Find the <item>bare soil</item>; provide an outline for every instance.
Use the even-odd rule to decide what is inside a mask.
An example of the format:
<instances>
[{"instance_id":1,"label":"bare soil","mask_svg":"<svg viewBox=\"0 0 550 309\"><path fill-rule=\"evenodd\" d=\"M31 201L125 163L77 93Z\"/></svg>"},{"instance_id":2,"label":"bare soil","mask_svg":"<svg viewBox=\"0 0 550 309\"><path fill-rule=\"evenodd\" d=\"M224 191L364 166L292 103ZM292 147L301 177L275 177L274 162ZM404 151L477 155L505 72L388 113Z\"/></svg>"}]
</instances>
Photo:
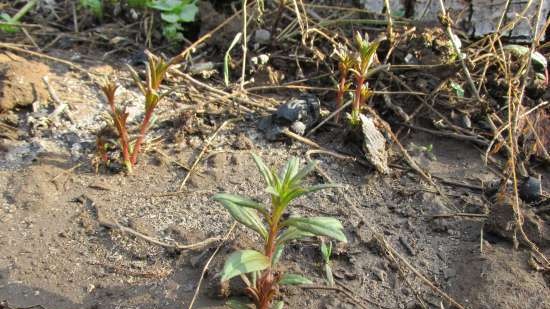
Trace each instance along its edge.
<instances>
[{"instance_id":1,"label":"bare soil","mask_svg":"<svg viewBox=\"0 0 550 309\"><path fill-rule=\"evenodd\" d=\"M39 305L46 308L181 308L189 304L202 269L216 246L177 252L100 225L101 221L114 220L141 233L167 242L194 243L225 234L232 221L228 214L210 198L214 193L224 191L242 194L265 200L261 179L249 155L250 150L259 153L270 165L281 166L291 155L303 159L308 147L299 143L287 141L268 143L256 129L256 118L247 118L227 127L213 140L205 161L190 179L184 191L179 191L180 184L187 172L151 148L142 158L133 175L114 174L102 168L97 175L89 160L93 148L83 135L79 141L64 140L71 127L42 131L41 141L52 145L38 150L30 148L22 155L14 158L11 145L1 153L0 194L0 298L15 309ZM542 273L531 271L529 252L522 246L515 251L510 241L487 233L481 239L484 219L464 217L435 218L431 216L459 212L486 213L480 191L458 186L444 186L451 204L439 197L412 172L395 168L386 177L353 162L339 161L330 157L320 157L322 167L335 181L348 185L346 193L368 221L362 222L350 215L349 206L337 192L325 191L301 199L292 211L300 214L336 216L343 221L350 241L348 245L338 245L334 258L334 273L338 283L349 289L369 308L420 308L422 301L428 308L440 308L441 298L417 279L409 270L398 267L382 253L365 226L373 226L417 269L467 308L550 308L549 280ZM478 151L453 140L417 133L408 137L403 143L421 145L433 144L433 155L413 152L415 160L436 177L478 185L496 178L483 164ZM83 121L97 119L101 105L99 90L76 74L61 70L53 64L42 62L54 73L49 76L62 98L76 105L74 112ZM256 236L239 227L224 244L207 272L206 281L200 292L197 308L223 308L218 276L225 257L235 248L258 247ZM280 295L290 308L353 308L357 306L347 297L334 291L296 288L285 288ZM296 272L307 274L318 285L324 285L318 242L304 241L287 247L282 265ZM161 143L154 146L169 157L190 166L204 143L223 119L213 118L210 124L195 132L184 134L180 143ZM350 146L338 138L339 129L327 129L316 137L331 149L342 149ZM162 115L178 104L176 96L163 103ZM183 130L165 125L160 126L153 135ZM19 116L22 123L33 113L22 109ZM84 155L78 156L74 145L81 141ZM320 176L307 180L316 183L324 181ZM131 97L136 90L129 86L127 95ZM70 98L65 90L70 88Z\"/></svg>"}]
</instances>

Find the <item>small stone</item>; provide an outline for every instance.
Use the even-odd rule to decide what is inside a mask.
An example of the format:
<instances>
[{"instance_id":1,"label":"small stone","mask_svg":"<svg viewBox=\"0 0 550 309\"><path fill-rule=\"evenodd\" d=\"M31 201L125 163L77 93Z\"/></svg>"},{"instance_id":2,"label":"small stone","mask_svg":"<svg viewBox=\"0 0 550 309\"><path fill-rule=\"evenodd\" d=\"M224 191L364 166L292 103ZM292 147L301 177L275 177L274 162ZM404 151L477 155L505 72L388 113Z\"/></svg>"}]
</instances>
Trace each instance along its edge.
<instances>
[{"instance_id":1,"label":"small stone","mask_svg":"<svg viewBox=\"0 0 550 309\"><path fill-rule=\"evenodd\" d=\"M263 29L259 29L255 31L254 37L254 41L257 43L262 44L266 44L270 42L271 38L271 33L267 30Z\"/></svg>"}]
</instances>

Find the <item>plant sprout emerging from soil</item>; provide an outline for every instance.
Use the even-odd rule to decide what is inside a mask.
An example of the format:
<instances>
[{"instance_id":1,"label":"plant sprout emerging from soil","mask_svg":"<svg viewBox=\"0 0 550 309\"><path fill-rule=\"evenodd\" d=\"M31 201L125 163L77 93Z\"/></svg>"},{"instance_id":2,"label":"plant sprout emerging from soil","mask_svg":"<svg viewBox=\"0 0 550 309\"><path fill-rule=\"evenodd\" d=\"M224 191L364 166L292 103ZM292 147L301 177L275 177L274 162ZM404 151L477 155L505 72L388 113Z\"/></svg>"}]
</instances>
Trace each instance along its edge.
<instances>
[{"instance_id":1,"label":"plant sprout emerging from soil","mask_svg":"<svg viewBox=\"0 0 550 309\"><path fill-rule=\"evenodd\" d=\"M260 157L253 154L253 158L267 185L266 191L271 195L271 205L267 206L247 198L236 195L222 193L214 196L215 200L219 202L227 209L234 219L259 234L264 242L264 253L250 249L236 251L227 258L222 273L221 280L226 281L239 275L247 286L245 290L252 300L257 309L280 308L284 307L282 301L272 302L278 290L278 286L288 285L310 284L311 280L296 274L284 274L277 270L277 264L282 254L285 244L290 241L312 236L327 236L343 242L347 241L342 225L338 219L327 217L296 217L284 218L285 210L294 199L309 193L336 186L332 184L323 184L310 187L304 187L301 182L315 168L316 162L310 162L304 168L300 169L297 157L289 160L279 174L267 167ZM228 305L233 308L249 308L245 305L231 300Z\"/></svg>"},{"instance_id":2,"label":"plant sprout emerging from soil","mask_svg":"<svg viewBox=\"0 0 550 309\"><path fill-rule=\"evenodd\" d=\"M336 50L335 49L335 54L338 60L339 79L337 88L336 105L337 109L340 109L343 104L344 98L345 93L349 90L350 86L348 79L349 71L351 69L354 62L352 56L350 52L345 45L339 44ZM339 112L335 119L337 123L339 120Z\"/></svg>"},{"instance_id":3,"label":"plant sprout emerging from soil","mask_svg":"<svg viewBox=\"0 0 550 309\"><path fill-rule=\"evenodd\" d=\"M128 173L131 173L137 161L141 147L153 116L154 111L159 102L167 93L159 93L160 87L165 77L170 64L160 58L148 53L148 62L146 68L146 80L142 81L139 76L134 70L130 68L134 79L145 99L145 114L139 128L139 133L136 140L132 143L130 139L126 123L128 115L125 109L117 107L115 101L115 95L117 87L113 81L105 81L101 87L107 99L110 109L110 114L118 134L123 160ZM103 147L104 145L97 145ZM102 153L103 149L99 151Z\"/></svg>"},{"instance_id":4,"label":"plant sprout emerging from soil","mask_svg":"<svg viewBox=\"0 0 550 309\"><path fill-rule=\"evenodd\" d=\"M355 89L354 100L352 106L352 112L349 119L351 125L355 126L360 124L360 119L359 115L361 112L362 107L368 98L372 95L372 91L370 90L366 81L370 68L375 60L377 48L378 49L380 42L378 41L369 42L367 35L364 38L358 31L354 38L357 53L354 59L353 67L349 70L354 74L355 82Z\"/></svg>"},{"instance_id":5,"label":"plant sprout emerging from soil","mask_svg":"<svg viewBox=\"0 0 550 309\"><path fill-rule=\"evenodd\" d=\"M324 269L327 282L330 287L334 286L334 279L332 270L331 265L332 264L330 259L332 254L332 242L328 241L328 246L322 237L321 242L320 249L324 263Z\"/></svg>"},{"instance_id":6,"label":"plant sprout emerging from soil","mask_svg":"<svg viewBox=\"0 0 550 309\"><path fill-rule=\"evenodd\" d=\"M366 101L373 93L369 88L366 82L370 69L376 59L376 51L379 47L380 41L369 42L367 35L364 38L360 33L356 33L354 39L355 52L351 52L345 46L340 45L336 48L334 53L337 57L338 61L339 77L336 100L337 108L341 107L343 103L344 94L351 88L352 84L349 80L349 72L353 73L354 94L352 104L352 112L348 117L351 125L356 126L360 124L360 116L361 110ZM338 122L338 114L336 120Z\"/></svg>"}]
</instances>

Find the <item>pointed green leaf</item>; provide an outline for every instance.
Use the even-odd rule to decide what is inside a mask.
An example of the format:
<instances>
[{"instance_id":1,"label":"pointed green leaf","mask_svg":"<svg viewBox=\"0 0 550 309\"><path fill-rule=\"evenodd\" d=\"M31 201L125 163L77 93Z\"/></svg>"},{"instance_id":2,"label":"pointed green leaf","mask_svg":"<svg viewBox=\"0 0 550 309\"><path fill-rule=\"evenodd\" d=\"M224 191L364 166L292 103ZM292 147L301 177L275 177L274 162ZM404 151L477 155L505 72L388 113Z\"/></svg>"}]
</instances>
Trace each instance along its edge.
<instances>
[{"instance_id":1,"label":"pointed green leaf","mask_svg":"<svg viewBox=\"0 0 550 309\"><path fill-rule=\"evenodd\" d=\"M347 238L343 232L343 227L339 220L334 218L326 217L311 217L307 218L299 217L295 217L287 220L282 223L283 226L291 226L303 231L304 231L320 236L327 236L343 242L347 242Z\"/></svg>"},{"instance_id":2,"label":"pointed green leaf","mask_svg":"<svg viewBox=\"0 0 550 309\"><path fill-rule=\"evenodd\" d=\"M271 265L269 258L263 254L257 251L253 250L242 250L234 252L230 255L226 261L222 272L221 281L226 281L236 276L252 272L257 271L263 270L267 268Z\"/></svg>"},{"instance_id":3,"label":"pointed green leaf","mask_svg":"<svg viewBox=\"0 0 550 309\"><path fill-rule=\"evenodd\" d=\"M288 241L301 239L307 237L312 237L316 235L296 228L291 226L283 232L277 239L277 244L279 245L283 244Z\"/></svg>"},{"instance_id":4,"label":"pointed green leaf","mask_svg":"<svg viewBox=\"0 0 550 309\"><path fill-rule=\"evenodd\" d=\"M291 179L295 176L298 171L299 163L298 159L296 157L292 157L285 165L283 169L281 170L279 178L282 180L283 184L288 185L291 181Z\"/></svg>"},{"instance_id":5,"label":"pointed green leaf","mask_svg":"<svg viewBox=\"0 0 550 309\"><path fill-rule=\"evenodd\" d=\"M259 233L264 239L267 239L267 231L263 225L261 220L254 210L244 207L242 207L228 200L224 199L216 200L221 203L229 212L234 219L244 225Z\"/></svg>"},{"instance_id":6,"label":"pointed green leaf","mask_svg":"<svg viewBox=\"0 0 550 309\"><path fill-rule=\"evenodd\" d=\"M288 274L284 274L278 283L280 284L278 285L299 285L312 284L313 282L309 279L303 276L296 274L290 274L286 273Z\"/></svg>"},{"instance_id":7,"label":"pointed green leaf","mask_svg":"<svg viewBox=\"0 0 550 309\"><path fill-rule=\"evenodd\" d=\"M324 266L325 274L327 281L328 285L332 287L333 285L334 287L334 279L332 269L330 264L328 263L327 262Z\"/></svg>"},{"instance_id":8,"label":"pointed green leaf","mask_svg":"<svg viewBox=\"0 0 550 309\"><path fill-rule=\"evenodd\" d=\"M271 171L265 164L261 158L261 157L255 154L252 154L253 159L255 162L260 172L264 178L264 179L268 185L269 186L275 186L274 177L273 173Z\"/></svg>"},{"instance_id":9,"label":"pointed green leaf","mask_svg":"<svg viewBox=\"0 0 550 309\"><path fill-rule=\"evenodd\" d=\"M305 177L312 172L315 168L317 164L317 161L313 160L309 161L307 165L303 168L298 171L291 180L294 185L299 185L300 183L303 179Z\"/></svg>"},{"instance_id":10,"label":"pointed green leaf","mask_svg":"<svg viewBox=\"0 0 550 309\"><path fill-rule=\"evenodd\" d=\"M272 266L276 265L280 259L284 250L284 244L278 244L275 249L275 251L272 258Z\"/></svg>"},{"instance_id":11,"label":"pointed green leaf","mask_svg":"<svg viewBox=\"0 0 550 309\"><path fill-rule=\"evenodd\" d=\"M326 263L330 262L330 259L332 251L332 242L329 242L329 243L328 247L324 241L322 241L321 244L320 248L323 258L325 262Z\"/></svg>"},{"instance_id":12,"label":"pointed green leaf","mask_svg":"<svg viewBox=\"0 0 550 309\"><path fill-rule=\"evenodd\" d=\"M263 213L267 213L267 210L263 204L257 202L247 198L236 195L223 193L219 193L214 196L213 199L217 201L222 202L222 200L225 200L233 203L237 205L249 208L252 208L257 210Z\"/></svg>"},{"instance_id":13,"label":"pointed green leaf","mask_svg":"<svg viewBox=\"0 0 550 309\"><path fill-rule=\"evenodd\" d=\"M325 189L343 187L342 185L338 184L319 184L321 185L317 185L306 188L297 188L292 190L282 197L283 202L286 204L290 203L293 200L297 198L306 194L313 193L313 192Z\"/></svg>"}]
</instances>

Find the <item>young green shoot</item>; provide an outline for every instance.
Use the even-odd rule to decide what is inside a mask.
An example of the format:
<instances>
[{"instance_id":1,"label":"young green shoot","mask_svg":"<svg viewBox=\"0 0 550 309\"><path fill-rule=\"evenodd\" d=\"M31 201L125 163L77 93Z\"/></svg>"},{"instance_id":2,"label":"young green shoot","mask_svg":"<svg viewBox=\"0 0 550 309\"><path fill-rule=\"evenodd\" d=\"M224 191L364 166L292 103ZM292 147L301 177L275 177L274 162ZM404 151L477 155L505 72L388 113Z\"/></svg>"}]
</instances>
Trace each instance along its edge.
<instances>
[{"instance_id":1,"label":"young green shoot","mask_svg":"<svg viewBox=\"0 0 550 309\"><path fill-rule=\"evenodd\" d=\"M332 242L330 241L326 244L323 238L321 238L320 250L321 252L324 263L323 266L327 282L330 287L334 287L334 279L332 271L331 264L332 264L330 259L332 254Z\"/></svg>"},{"instance_id":2,"label":"young green shoot","mask_svg":"<svg viewBox=\"0 0 550 309\"><path fill-rule=\"evenodd\" d=\"M110 108L110 114L117 132L123 160L125 166L128 173L131 173L137 161L139 153L153 117L154 111L160 101L168 93L160 93L160 87L165 77L169 67L169 63L151 54L148 54L148 62L146 68L146 80L142 81L137 73L130 67L133 77L138 87L145 98L144 117L139 127L139 132L135 141L131 141L129 135L127 125L127 120L128 114L125 109L117 107L115 102L115 98L117 87L113 81L105 81L101 87L107 99L108 104Z\"/></svg>"},{"instance_id":3,"label":"young green shoot","mask_svg":"<svg viewBox=\"0 0 550 309\"><path fill-rule=\"evenodd\" d=\"M337 88L336 103L336 108L339 109L343 104L345 93L349 90L350 86L348 79L349 71L352 67L354 61L350 52L345 45L339 44L334 53L338 60L339 79ZM338 113L335 117L335 121L339 123L340 114Z\"/></svg>"},{"instance_id":4,"label":"young green shoot","mask_svg":"<svg viewBox=\"0 0 550 309\"><path fill-rule=\"evenodd\" d=\"M378 49L380 42L378 41L369 42L367 35L364 38L360 33L356 33L354 38L356 50L356 55L354 59L353 67L349 70L353 73L355 82L354 98L352 106L352 112L349 118L350 124L355 127L361 123L359 115L361 112L363 106L368 98L372 95L372 91L370 90L366 81L369 71L376 58L376 50Z\"/></svg>"},{"instance_id":5,"label":"young green shoot","mask_svg":"<svg viewBox=\"0 0 550 309\"><path fill-rule=\"evenodd\" d=\"M305 177L314 170L316 162L310 162L304 167L300 169L298 159L294 158L290 159L279 173L267 167L259 156L253 155L254 160L267 185L265 190L270 196L270 205L266 205L245 197L231 194L221 193L214 196L214 200L220 202L228 211L235 220L259 234L263 241L263 252L251 249L241 250L232 253L226 260L221 276L221 281L226 281L238 276L242 278L246 286L245 291L257 309L282 308L282 301L274 302L279 286L309 284L310 280L298 274L283 273L277 266L283 253L285 244L291 241L314 236L323 236L346 242L346 237L343 231L343 227L338 219L327 217L306 217L292 216L287 219L284 215L291 202L301 196L324 189L337 186L332 184L324 184L305 187L302 183ZM247 308L244 304L232 301L227 304L232 308Z\"/></svg>"}]
</instances>

